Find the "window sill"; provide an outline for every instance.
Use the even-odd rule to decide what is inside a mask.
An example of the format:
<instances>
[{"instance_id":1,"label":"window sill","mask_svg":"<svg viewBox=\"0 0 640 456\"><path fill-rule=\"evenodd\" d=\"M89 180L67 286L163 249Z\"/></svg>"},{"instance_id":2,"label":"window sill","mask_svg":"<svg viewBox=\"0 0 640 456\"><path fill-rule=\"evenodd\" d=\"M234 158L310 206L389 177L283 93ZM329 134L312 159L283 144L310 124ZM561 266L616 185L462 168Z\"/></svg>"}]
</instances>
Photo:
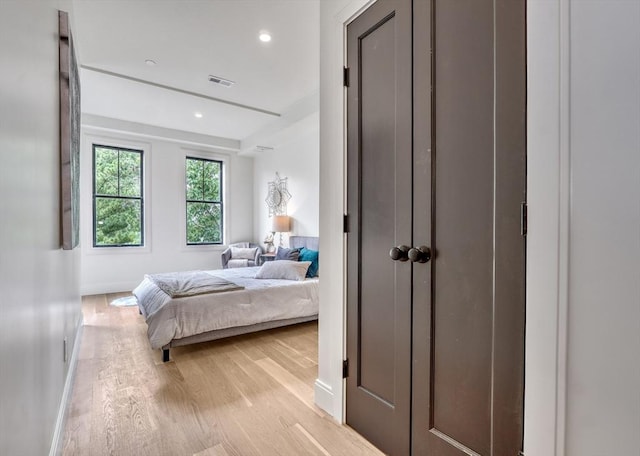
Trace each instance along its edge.
<instances>
[{"instance_id":1,"label":"window sill","mask_svg":"<svg viewBox=\"0 0 640 456\"><path fill-rule=\"evenodd\" d=\"M227 249L227 245L221 244L195 244L191 245L183 244L182 243L180 251L185 252L221 252Z\"/></svg>"},{"instance_id":2,"label":"window sill","mask_svg":"<svg viewBox=\"0 0 640 456\"><path fill-rule=\"evenodd\" d=\"M129 247L125 246L121 247L97 247L91 246L86 250L87 254L94 255L109 255L124 254L122 255L131 254L147 254L151 253L151 247L147 245L143 246L133 246Z\"/></svg>"}]
</instances>

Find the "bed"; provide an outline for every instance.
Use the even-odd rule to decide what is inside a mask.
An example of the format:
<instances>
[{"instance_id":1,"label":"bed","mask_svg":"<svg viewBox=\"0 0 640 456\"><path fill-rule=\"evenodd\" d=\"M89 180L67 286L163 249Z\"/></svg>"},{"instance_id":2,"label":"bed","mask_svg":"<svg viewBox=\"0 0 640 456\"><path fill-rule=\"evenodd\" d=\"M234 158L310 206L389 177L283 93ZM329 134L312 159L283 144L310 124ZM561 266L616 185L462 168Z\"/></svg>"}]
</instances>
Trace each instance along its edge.
<instances>
[{"instance_id":1,"label":"bed","mask_svg":"<svg viewBox=\"0 0 640 456\"><path fill-rule=\"evenodd\" d=\"M243 268L206 271L198 271L199 276L211 276L235 285L241 289L203 293L190 296L171 296L164 286L159 285L147 276L134 290L140 312L147 322L149 341L153 349L162 349L164 362L169 361L170 348L310 321L318 319L318 278L307 278L302 281L274 279L255 279L260 267ZM317 251L319 246L318 237L291 236L289 242L291 248L305 248Z\"/></svg>"}]
</instances>

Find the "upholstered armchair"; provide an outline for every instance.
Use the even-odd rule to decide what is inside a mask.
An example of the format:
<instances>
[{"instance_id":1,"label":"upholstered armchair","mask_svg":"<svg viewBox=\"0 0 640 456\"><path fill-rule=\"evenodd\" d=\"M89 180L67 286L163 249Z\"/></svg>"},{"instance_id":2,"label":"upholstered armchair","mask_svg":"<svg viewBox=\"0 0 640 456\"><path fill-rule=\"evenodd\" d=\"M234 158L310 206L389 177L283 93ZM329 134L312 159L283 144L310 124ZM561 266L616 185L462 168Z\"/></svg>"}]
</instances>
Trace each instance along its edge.
<instances>
[{"instance_id":1,"label":"upholstered armchair","mask_svg":"<svg viewBox=\"0 0 640 456\"><path fill-rule=\"evenodd\" d=\"M221 257L222 268L225 269L230 268L243 267L258 266L260 257L262 250L258 244L247 242L238 242L240 243L229 244L228 248L222 252Z\"/></svg>"}]
</instances>

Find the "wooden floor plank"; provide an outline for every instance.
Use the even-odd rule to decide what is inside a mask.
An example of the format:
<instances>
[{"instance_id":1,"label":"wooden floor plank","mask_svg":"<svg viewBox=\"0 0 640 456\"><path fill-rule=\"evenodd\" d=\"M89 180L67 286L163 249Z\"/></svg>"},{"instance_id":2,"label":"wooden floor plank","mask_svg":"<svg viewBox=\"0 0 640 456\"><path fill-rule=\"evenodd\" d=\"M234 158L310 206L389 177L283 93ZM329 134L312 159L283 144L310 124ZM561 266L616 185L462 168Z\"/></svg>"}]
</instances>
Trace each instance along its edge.
<instances>
[{"instance_id":1,"label":"wooden floor plank","mask_svg":"<svg viewBox=\"0 0 640 456\"><path fill-rule=\"evenodd\" d=\"M261 367L270 375L286 388L290 393L315 412L322 416L324 415L318 411L313 399L313 388L310 384L306 384L289 371L285 369L271 358L267 358L262 360L258 360L256 364Z\"/></svg>"},{"instance_id":2,"label":"wooden floor plank","mask_svg":"<svg viewBox=\"0 0 640 456\"><path fill-rule=\"evenodd\" d=\"M146 334L147 326L135 307L114 307L107 303L127 293L83 297L84 331L80 345L73 390L65 427L63 456L119 455L126 456L299 456L382 455L377 449L348 427L339 425L313 403L313 383L317 375L317 323L308 323L206 343L172 349L170 362L162 363L160 350L151 350Z\"/></svg>"},{"instance_id":3,"label":"wooden floor plank","mask_svg":"<svg viewBox=\"0 0 640 456\"><path fill-rule=\"evenodd\" d=\"M298 432L304 436L311 444L319 450L322 455L326 456L330 456L330 453L311 435L303 426L296 422L295 428Z\"/></svg>"},{"instance_id":4,"label":"wooden floor plank","mask_svg":"<svg viewBox=\"0 0 640 456\"><path fill-rule=\"evenodd\" d=\"M231 456L226 451L223 444L219 444L215 446L204 450L193 455L194 456Z\"/></svg>"}]
</instances>

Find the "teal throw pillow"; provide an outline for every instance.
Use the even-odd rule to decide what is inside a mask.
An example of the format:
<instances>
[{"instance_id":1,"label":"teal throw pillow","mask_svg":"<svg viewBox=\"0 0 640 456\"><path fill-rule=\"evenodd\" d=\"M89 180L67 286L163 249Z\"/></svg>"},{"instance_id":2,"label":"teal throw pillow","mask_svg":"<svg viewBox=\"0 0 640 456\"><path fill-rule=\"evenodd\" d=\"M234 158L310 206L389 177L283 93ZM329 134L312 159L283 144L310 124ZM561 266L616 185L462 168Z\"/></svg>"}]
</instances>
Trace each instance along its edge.
<instances>
[{"instance_id":1,"label":"teal throw pillow","mask_svg":"<svg viewBox=\"0 0 640 456\"><path fill-rule=\"evenodd\" d=\"M318 275L319 263L319 252L317 251L308 249L303 247L300 251L298 259L300 261L310 261L311 263L306 273L306 277L315 277Z\"/></svg>"}]
</instances>

